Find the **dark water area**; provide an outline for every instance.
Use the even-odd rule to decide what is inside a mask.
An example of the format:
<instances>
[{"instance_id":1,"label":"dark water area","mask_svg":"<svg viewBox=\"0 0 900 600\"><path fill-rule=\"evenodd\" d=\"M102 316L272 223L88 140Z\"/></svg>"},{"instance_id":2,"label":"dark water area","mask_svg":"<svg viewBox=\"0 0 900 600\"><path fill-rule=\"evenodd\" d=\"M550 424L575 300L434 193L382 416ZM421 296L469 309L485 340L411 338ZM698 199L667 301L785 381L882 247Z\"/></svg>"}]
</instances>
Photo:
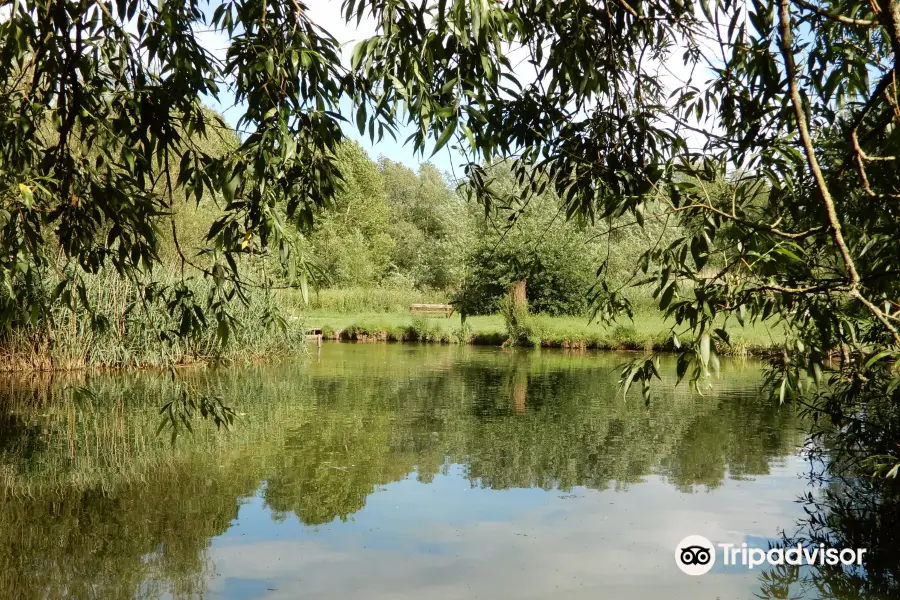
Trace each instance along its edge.
<instances>
[{"instance_id":1,"label":"dark water area","mask_svg":"<svg viewBox=\"0 0 900 600\"><path fill-rule=\"evenodd\" d=\"M664 363L649 406L634 392L625 400L616 385L621 354L536 352L445 346L326 344L317 357L268 365L183 371L178 385L159 373L6 381L0 384L0 598L615 598L619 599L868 598L846 589L838 595L803 582L808 566L788 573L773 567L717 564L701 578L683 574L675 564L675 548L684 537L697 533L714 542L765 548L796 528L805 513L796 499L807 491L803 425L793 409L760 395L760 365L751 361L729 361L701 396L673 383L674 364ZM166 432L156 436L160 408L179 386L220 396L242 416L230 434L200 424L171 443ZM90 398L72 390L91 389Z\"/></svg>"}]
</instances>

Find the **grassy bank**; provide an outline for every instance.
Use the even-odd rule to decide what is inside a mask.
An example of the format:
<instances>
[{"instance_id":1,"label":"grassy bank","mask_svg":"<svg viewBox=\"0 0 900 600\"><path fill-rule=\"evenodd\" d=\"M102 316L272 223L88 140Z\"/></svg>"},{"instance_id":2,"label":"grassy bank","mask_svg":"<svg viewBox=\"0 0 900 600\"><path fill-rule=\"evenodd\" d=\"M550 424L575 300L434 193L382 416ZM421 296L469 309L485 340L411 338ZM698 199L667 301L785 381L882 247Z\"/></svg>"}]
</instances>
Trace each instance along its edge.
<instances>
[{"instance_id":1,"label":"grassy bank","mask_svg":"<svg viewBox=\"0 0 900 600\"><path fill-rule=\"evenodd\" d=\"M468 316L464 325L458 313L449 318L416 316L409 314L410 303L446 303L446 298L418 293L407 293L383 290L329 290L321 293L308 309L294 308L294 312L311 326L321 328L325 338L337 341L456 343L498 346L509 343L510 335L506 321L502 315ZM527 319L527 344L544 347L610 350L675 350L670 331L672 323L648 303L638 304L633 322L623 318L619 323L608 326L590 322L587 317L529 315ZM781 332L761 325L749 325L732 330L731 347L718 348L722 354L743 355L762 355L768 353L782 338Z\"/></svg>"},{"instance_id":2,"label":"grassy bank","mask_svg":"<svg viewBox=\"0 0 900 600\"><path fill-rule=\"evenodd\" d=\"M415 303L445 303L450 300L440 293L374 288L323 290L311 294L309 305L304 305L297 290L284 290L270 296L251 294L249 305L234 303L231 314L238 326L225 344L216 334L216 321L209 322L194 335L182 338L175 334L179 325L178 316L157 305L144 310L134 307L138 300L134 286L111 274L101 274L90 278L90 294L97 311L93 316L81 311L59 310L52 327L23 327L0 333L0 372L71 371L90 369L135 369L210 362L244 362L298 354L304 351L307 327L321 327L326 340L370 342L382 341L467 344L496 346L511 345L608 350L675 350L670 330L672 324L644 298L637 298L635 318L607 326L590 322L588 317L527 315L519 325L515 336L511 336L509 321L500 314L468 317L464 324L457 313L449 318L410 315L409 306ZM758 325L732 329L732 346L719 348L719 353L735 355L765 355L781 340L781 332ZM191 280L191 293L200 299L209 293L211 283L201 279ZM273 313L285 316L278 326L270 322ZM99 317L104 326L95 326Z\"/></svg>"}]
</instances>

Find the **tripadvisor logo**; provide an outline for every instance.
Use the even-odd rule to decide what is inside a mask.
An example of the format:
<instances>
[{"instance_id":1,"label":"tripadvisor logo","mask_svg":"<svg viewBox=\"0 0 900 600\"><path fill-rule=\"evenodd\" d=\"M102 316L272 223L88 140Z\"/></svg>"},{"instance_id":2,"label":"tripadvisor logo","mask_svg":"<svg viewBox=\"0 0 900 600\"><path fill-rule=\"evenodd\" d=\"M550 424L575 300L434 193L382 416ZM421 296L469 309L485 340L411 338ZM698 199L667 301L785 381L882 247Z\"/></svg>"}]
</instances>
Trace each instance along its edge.
<instances>
[{"instance_id":1,"label":"tripadvisor logo","mask_svg":"<svg viewBox=\"0 0 900 600\"><path fill-rule=\"evenodd\" d=\"M702 575L708 572L714 566L716 558L714 546L707 538L697 535L692 535L683 539L676 547L675 556L677 566L685 573L689 575L696 576Z\"/></svg>"},{"instance_id":2,"label":"tripadvisor logo","mask_svg":"<svg viewBox=\"0 0 900 600\"><path fill-rule=\"evenodd\" d=\"M745 542L739 546L732 544L719 544L715 545L703 536L692 535L685 538L676 546L675 557L677 565L682 572L693 576L704 575L716 564L716 546L721 550L722 562L725 566L742 565L750 569L766 564L774 566L783 565L801 566L805 565L834 566L839 564L846 565L861 565L866 549L830 548L823 543L806 547L801 544L784 548L773 548L766 550L759 548L749 548Z\"/></svg>"}]
</instances>

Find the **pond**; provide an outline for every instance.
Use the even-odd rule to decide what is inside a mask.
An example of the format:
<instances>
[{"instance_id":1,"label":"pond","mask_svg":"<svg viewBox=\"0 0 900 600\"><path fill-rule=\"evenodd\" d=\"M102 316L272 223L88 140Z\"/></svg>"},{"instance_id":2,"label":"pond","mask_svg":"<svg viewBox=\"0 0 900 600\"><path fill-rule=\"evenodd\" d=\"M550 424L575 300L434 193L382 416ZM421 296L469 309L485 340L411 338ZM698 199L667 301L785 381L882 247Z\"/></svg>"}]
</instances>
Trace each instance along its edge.
<instances>
[{"instance_id":1,"label":"pond","mask_svg":"<svg viewBox=\"0 0 900 600\"><path fill-rule=\"evenodd\" d=\"M695 533L714 542L768 548L804 514L796 498L806 492L802 426L794 411L760 396L760 365L751 361L730 361L701 396L673 383L674 365L664 363L649 406L633 391L625 400L615 386L624 354L510 351L472 347L370 344L327 344L314 357L252 367L180 370L175 381L166 373L4 380L0 385L0 474L4 493L0 514L0 597L185 598L685 598L772 598L773 568L717 564L704 577L685 576L674 563L676 544ZM200 423L171 442L166 432L156 436L160 407L180 389L221 396L241 417L229 434ZM820 594L779 580L779 588L809 599Z\"/></svg>"}]
</instances>

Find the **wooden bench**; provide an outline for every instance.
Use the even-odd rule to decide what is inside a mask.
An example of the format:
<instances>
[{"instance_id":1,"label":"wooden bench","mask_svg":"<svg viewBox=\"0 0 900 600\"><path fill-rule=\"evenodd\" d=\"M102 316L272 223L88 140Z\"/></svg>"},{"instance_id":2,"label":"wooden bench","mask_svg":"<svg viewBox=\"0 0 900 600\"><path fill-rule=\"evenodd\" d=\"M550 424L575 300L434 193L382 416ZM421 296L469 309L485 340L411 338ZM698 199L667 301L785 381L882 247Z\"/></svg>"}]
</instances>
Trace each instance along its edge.
<instances>
[{"instance_id":1,"label":"wooden bench","mask_svg":"<svg viewBox=\"0 0 900 600\"><path fill-rule=\"evenodd\" d=\"M453 314L454 310L453 305L443 304L412 304L410 308L410 313L413 314L438 315L443 315L448 318Z\"/></svg>"},{"instance_id":2,"label":"wooden bench","mask_svg":"<svg viewBox=\"0 0 900 600\"><path fill-rule=\"evenodd\" d=\"M323 338L322 329L318 327L311 327L306 329L306 335L307 339L315 338L317 346L321 347Z\"/></svg>"}]
</instances>

